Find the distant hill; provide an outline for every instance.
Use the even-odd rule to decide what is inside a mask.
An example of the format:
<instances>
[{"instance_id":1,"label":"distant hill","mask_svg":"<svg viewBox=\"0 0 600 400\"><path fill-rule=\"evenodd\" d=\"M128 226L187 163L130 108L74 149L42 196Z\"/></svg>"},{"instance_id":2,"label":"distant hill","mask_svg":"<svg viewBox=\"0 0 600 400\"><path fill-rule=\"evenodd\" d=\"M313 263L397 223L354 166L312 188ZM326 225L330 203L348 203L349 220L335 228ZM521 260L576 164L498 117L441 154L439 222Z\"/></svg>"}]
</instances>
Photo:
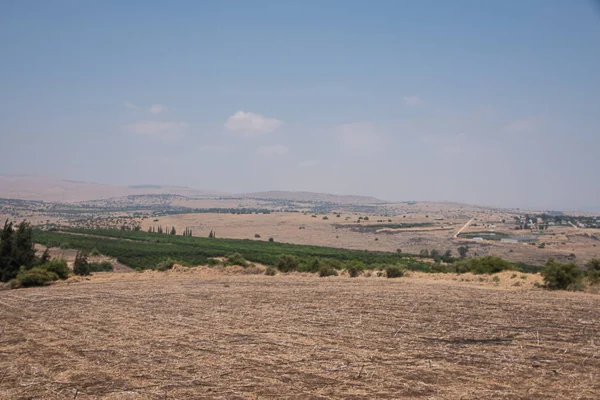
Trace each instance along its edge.
<instances>
[{"instance_id":1,"label":"distant hill","mask_svg":"<svg viewBox=\"0 0 600 400\"><path fill-rule=\"evenodd\" d=\"M206 190L199 190L183 186L141 185L122 186L69 180L50 177L0 175L0 198L69 203L84 202L112 199L116 201L140 201L140 199L123 199L128 196L147 195L178 195L193 198L232 198L267 199L297 201L326 202L341 204L382 204L387 202L373 197L352 195L341 195L300 191L271 191L235 194ZM151 201L164 201L164 199L155 199Z\"/></svg>"},{"instance_id":2,"label":"distant hill","mask_svg":"<svg viewBox=\"0 0 600 400\"><path fill-rule=\"evenodd\" d=\"M340 204L379 204L386 203L385 201L372 197L367 196L349 195L341 195L299 191L266 191L264 192L257 192L232 195L228 197L235 198L270 199L297 201L328 202Z\"/></svg>"},{"instance_id":3,"label":"distant hill","mask_svg":"<svg viewBox=\"0 0 600 400\"><path fill-rule=\"evenodd\" d=\"M198 190L186 187L176 186L145 185L127 186L112 185L66 180L48 177L0 175L0 198L7 198L29 200L40 200L50 202L63 202L67 203L114 198L133 195L152 194L170 194L194 197L214 197L228 195L227 193L203 190Z\"/></svg>"}]
</instances>

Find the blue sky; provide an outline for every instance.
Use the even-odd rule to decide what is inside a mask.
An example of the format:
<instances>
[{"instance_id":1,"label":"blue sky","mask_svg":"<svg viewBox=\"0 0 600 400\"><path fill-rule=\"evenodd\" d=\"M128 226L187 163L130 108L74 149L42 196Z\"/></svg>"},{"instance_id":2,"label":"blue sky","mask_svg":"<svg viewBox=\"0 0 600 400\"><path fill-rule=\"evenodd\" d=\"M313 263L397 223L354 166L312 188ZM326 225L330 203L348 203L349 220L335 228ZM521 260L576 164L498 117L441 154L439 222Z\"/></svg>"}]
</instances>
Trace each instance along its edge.
<instances>
[{"instance_id":1,"label":"blue sky","mask_svg":"<svg viewBox=\"0 0 600 400\"><path fill-rule=\"evenodd\" d=\"M1 142L0 173L56 176L71 179L118 184L169 184L236 192L267 190L303 190L370 195L390 200L445 200L487 205L571 209L600 208L600 73L600 7L585 0L469 1L84 1L0 1L0 132Z\"/></svg>"}]
</instances>

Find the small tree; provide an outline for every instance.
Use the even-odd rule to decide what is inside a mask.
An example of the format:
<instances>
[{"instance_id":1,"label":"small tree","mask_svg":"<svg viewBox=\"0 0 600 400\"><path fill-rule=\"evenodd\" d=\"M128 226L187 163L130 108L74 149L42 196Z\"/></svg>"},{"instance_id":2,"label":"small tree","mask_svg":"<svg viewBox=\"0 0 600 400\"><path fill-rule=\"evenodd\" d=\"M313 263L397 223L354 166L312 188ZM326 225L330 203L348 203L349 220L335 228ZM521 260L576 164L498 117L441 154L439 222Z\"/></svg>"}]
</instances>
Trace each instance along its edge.
<instances>
[{"instance_id":1,"label":"small tree","mask_svg":"<svg viewBox=\"0 0 600 400\"><path fill-rule=\"evenodd\" d=\"M587 276L591 284L594 285L600 283L600 258L591 258L585 265L587 268Z\"/></svg>"},{"instance_id":2,"label":"small tree","mask_svg":"<svg viewBox=\"0 0 600 400\"><path fill-rule=\"evenodd\" d=\"M297 269L299 264L298 258L292 255L284 254L280 256L278 260L277 259L276 267L279 271L284 272L288 272L293 271Z\"/></svg>"},{"instance_id":3,"label":"small tree","mask_svg":"<svg viewBox=\"0 0 600 400\"><path fill-rule=\"evenodd\" d=\"M173 225L170 232L171 235L176 235L176 229Z\"/></svg>"},{"instance_id":4,"label":"small tree","mask_svg":"<svg viewBox=\"0 0 600 400\"><path fill-rule=\"evenodd\" d=\"M550 258L541 272L542 276L543 276L546 288L553 290L580 290L582 287L583 272L573 263L566 263L564 264L557 261L553 258Z\"/></svg>"},{"instance_id":5,"label":"small tree","mask_svg":"<svg viewBox=\"0 0 600 400\"><path fill-rule=\"evenodd\" d=\"M73 271L75 275L85 276L90 274L89 270L88 261L88 257L87 253L81 252L78 251L73 265Z\"/></svg>"},{"instance_id":6,"label":"small tree","mask_svg":"<svg viewBox=\"0 0 600 400\"><path fill-rule=\"evenodd\" d=\"M388 278L396 278L404 276L404 272L400 267L391 265L393 266L387 266L385 270L387 279Z\"/></svg>"},{"instance_id":7,"label":"small tree","mask_svg":"<svg viewBox=\"0 0 600 400\"><path fill-rule=\"evenodd\" d=\"M467 255L469 251L469 250L468 246L464 245L459 247L458 247L457 251L458 251L460 258L465 258Z\"/></svg>"}]
</instances>

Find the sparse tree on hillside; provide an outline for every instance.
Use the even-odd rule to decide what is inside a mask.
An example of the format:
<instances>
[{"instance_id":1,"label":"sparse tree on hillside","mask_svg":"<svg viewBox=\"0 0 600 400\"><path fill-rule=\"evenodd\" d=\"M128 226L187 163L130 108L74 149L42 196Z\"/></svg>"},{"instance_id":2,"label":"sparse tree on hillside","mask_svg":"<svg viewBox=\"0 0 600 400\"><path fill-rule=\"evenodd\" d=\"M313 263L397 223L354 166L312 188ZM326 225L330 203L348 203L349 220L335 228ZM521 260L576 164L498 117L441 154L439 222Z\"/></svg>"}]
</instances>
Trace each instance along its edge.
<instances>
[{"instance_id":1,"label":"sparse tree on hillside","mask_svg":"<svg viewBox=\"0 0 600 400\"><path fill-rule=\"evenodd\" d=\"M0 279L5 282L15 277L18 271L19 266L15 266L12 258L13 250L13 224L6 219L0 238Z\"/></svg>"},{"instance_id":2,"label":"sparse tree on hillside","mask_svg":"<svg viewBox=\"0 0 600 400\"><path fill-rule=\"evenodd\" d=\"M89 269L88 261L88 257L87 253L81 252L78 251L73 265L73 270L74 274L82 276L88 275L90 274Z\"/></svg>"},{"instance_id":3,"label":"sparse tree on hillside","mask_svg":"<svg viewBox=\"0 0 600 400\"><path fill-rule=\"evenodd\" d=\"M173 225L170 232L171 235L176 235L176 229Z\"/></svg>"},{"instance_id":4,"label":"sparse tree on hillside","mask_svg":"<svg viewBox=\"0 0 600 400\"><path fill-rule=\"evenodd\" d=\"M465 245L463 246L458 247L457 252L458 250L459 255L461 258L465 258L467 255L469 251L469 250L468 246Z\"/></svg>"}]
</instances>

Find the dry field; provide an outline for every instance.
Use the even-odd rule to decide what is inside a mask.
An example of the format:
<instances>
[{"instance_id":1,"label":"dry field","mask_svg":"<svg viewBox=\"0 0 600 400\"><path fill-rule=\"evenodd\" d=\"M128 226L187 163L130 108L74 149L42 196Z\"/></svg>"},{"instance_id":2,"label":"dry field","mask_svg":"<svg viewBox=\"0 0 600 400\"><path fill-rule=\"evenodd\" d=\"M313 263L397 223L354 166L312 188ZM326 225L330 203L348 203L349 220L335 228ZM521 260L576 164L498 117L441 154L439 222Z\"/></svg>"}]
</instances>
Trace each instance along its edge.
<instances>
[{"instance_id":1,"label":"dry field","mask_svg":"<svg viewBox=\"0 0 600 400\"><path fill-rule=\"evenodd\" d=\"M152 219L142 220L142 229L147 230L149 226L175 226L178 232L183 232L186 227L192 228L194 236L207 236L211 230L216 231L217 237L255 240L254 234L259 234L262 241L272 237L277 241L289 243L326 246L373 251L395 251L400 248L403 252L418 254L421 249L451 250L457 255L456 248L466 243L471 249L471 256L497 255L512 262L523 262L529 264L542 265L551 257L566 258L572 253L577 255L576 262L581 265L591 257L600 257L600 242L583 236L586 230L569 227L552 227L540 237L539 242L547 242L547 247L543 249L530 245L502 243L493 241L477 242L470 240L455 239L454 235L471 217L460 218L458 211L441 221L432 220L438 214L428 213L424 207L420 212L407 213L406 218L399 216L391 217L392 223L418 223L427 222L434 223L433 227L408 229L391 232L358 232L348 229L336 229L335 224L355 224L359 214L342 214L341 219L332 214L327 214L328 220L321 219L324 215L320 214L314 219L311 214L293 213L253 214L240 215L226 214L183 214L160 217L156 222ZM466 228L464 233L471 232L488 231L480 224L487 223L498 224L494 231L514 234L514 224L506 216L499 214L490 215L479 213L478 220L479 226ZM361 222L362 225L376 224L378 219L383 220L387 223L388 217L370 215L368 222ZM502 216L509 222L504 224L498 222ZM529 232L520 231L516 233L532 236ZM597 230L589 229L590 234L598 234Z\"/></svg>"},{"instance_id":2,"label":"dry field","mask_svg":"<svg viewBox=\"0 0 600 400\"><path fill-rule=\"evenodd\" d=\"M99 274L89 279L46 287L0 292L0 399L260 399L267 398L312 399L408 398L433 399L556 399L597 399L600 395L600 296L590 294L482 287L455 281L422 279L417 275L401 279L300 276L226 275L201 271Z\"/></svg>"}]
</instances>

